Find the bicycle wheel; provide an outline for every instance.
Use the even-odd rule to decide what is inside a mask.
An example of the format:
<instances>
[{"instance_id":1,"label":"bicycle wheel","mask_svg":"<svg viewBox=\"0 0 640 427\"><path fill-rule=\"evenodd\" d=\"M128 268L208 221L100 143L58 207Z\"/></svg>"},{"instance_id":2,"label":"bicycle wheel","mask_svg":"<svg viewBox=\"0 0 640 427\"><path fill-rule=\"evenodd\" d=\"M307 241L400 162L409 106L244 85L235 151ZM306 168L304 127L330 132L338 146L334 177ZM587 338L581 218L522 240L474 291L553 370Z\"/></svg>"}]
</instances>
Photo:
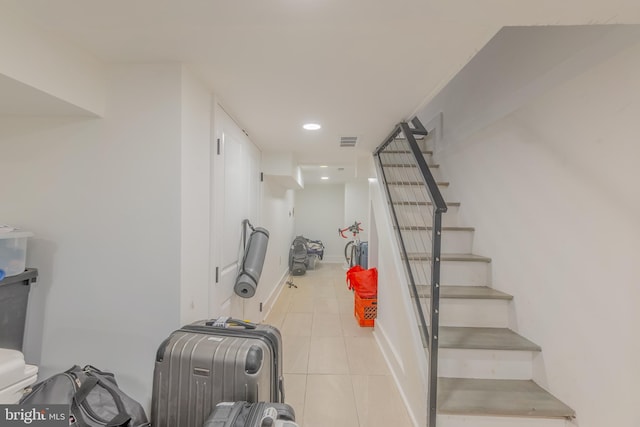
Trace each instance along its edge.
<instances>
[{"instance_id":1,"label":"bicycle wheel","mask_svg":"<svg viewBox=\"0 0 640 427\"><path fill-rule=\"evenodd\" d=\"M348 266L351 267L353 266L352 262L354 261L354 256L355 248L354 241L350 241L345 245L344 252L345 260Z\"/></svg>"}]
</instances>

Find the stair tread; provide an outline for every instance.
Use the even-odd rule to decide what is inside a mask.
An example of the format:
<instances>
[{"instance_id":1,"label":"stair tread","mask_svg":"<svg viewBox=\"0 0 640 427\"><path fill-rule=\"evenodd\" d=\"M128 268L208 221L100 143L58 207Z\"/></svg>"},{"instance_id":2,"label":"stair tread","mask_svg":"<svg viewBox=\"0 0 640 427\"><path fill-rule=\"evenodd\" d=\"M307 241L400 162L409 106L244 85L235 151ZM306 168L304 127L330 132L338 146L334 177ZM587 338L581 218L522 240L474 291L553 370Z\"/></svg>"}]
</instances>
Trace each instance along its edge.
<instances>
[{"instance_id":1,"label":"stair tread","mask_svg":"<svg viewBox=\"0 0 640 427\"><path fill-rule=\"evenodd\" d=\"M425 182L419 181L391 181L386 183L389 185L396 186L423 186ZM439 186L447 187L451 184L448 182L437 182L438 187Z\"/></svg>"},{"instance_id":2,"label":"stair tread","mask_svg":"<svg viewBox=\"0 0 640 427\"><path fill-rule=\"evenodd\" d=\"M444 226L440 228L443 231L475 231L475 227L455 226ZM400 230L426 231L430 231L434 228L430 226L399 226Z\"/></svg>"},{"instance_id":3,"label":"stair tread","mask_svg":"<svg viewBox=\"0 0 640 427\"><path fill-rule=\"evenodd\" d=\"M531 380L501 380L479 379L445 378L438 378L438 412L443 414L512 416L550 418L575 418L575 411Z\"/></svg>"},{"instance_id":4,"label":"stair tread","mask_svg":"<svg viewBox=\"0 0 640 427\"><path fill-rule=\"evenodd\" d=\"M421 201L396 201L392 202L393 205L406 206L432 206L433 204L432 202L428 201L429 202ZM445 202L447 206L457 206L459 207L461 203L459 202Z\"/></svg>"},{"instance_id":5,"label":"stair tread","mask_svg":"<svg viewBox=\"0 0 640 427\"><path fill-rule=\"evenodd\" d=\"M541 351L541 347L513 331L507 328L467 327L462 327L440 326L439 348L460 349L508 350L519 351Z\"/></svg>"},{"instance_id":6,"label":"stair tread","mask_svg":"<svg viewBox=\"0 0 640 427\"><path fill-rule=\"evenodd\" d=\"M391 163L387 164L383 163L383 167L390 168L417 168L417 165L412 163ZM429 164L428 167L431 168L440 168L440 164Z\"/></svg>"},{"instance_id":7,"label":"stair tread","mask_svg":"<svg viewBox=\"0 0 640 427\"><path fill-rule=\"evenodd\" d=\"M513 296L485 286L460 286L444 285L440 287L440 298L457 299L489 299L512 300ZM431 294L431 286L427 285L417 285L418 295L421 298L429 298Z\"/></svg>"},{"instance_id":8,"label":"stair tread","mask_svg":"<svg viewBox=\"0 0 640 427\"><path fill-rule=\"evenodd\" d=\"M379 154L412 154L413 152L409 150L384 150ZM432 155L434 151L428 150L421 150L422 155L423 154Z\"/></svg>"},{"instance_id":9,"label":"stair tread","mask_svg":"<svg viewBox=\"0 0 640 427\"><path fill-rule=\"evenodd\" d=\"M440 257L442 261L463 261L484 262L491 263L491 258L473 254L446 253L442 253ZM429 261L433 258L430 253L409 253L407 258L411 261Z\"/></svg>"}]
</instances>

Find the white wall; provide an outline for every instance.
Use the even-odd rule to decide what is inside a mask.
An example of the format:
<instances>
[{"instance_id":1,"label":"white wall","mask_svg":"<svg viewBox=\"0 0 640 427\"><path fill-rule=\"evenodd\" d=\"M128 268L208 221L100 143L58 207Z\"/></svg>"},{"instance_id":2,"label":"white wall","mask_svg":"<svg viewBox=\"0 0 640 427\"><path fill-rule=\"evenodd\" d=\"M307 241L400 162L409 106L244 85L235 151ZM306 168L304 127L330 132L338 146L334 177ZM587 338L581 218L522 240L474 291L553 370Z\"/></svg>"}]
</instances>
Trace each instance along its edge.
<instances>
[{"instance_id":1,"label":"white wall","mask_svg":"<svg viewBox=\"0 0 640 427\"><path fill-rule=\"evenodd\" d=\"M180 264L181 284L180 323L185 324L209 317L210 258L210 233L211 211L210 207L211 151L211 96L208 89L203 84L193 77L189 70L183 67L182 71L181 128L181 239Z\"/></svg>"},{"instance_id":2,"label":"white wall","mask_svg":"<svg viewBox=\"0 0 640 427\"><path fill-rule=\"evenodd\" d=\"M89 115L102 115L105 111L105 77L103 64L70 44L56 38L53 34L44 32L38 29L21 16L3 5L0 14L0 74L16 80L47 95L66 102Z\"/></svg>"},{"instance_id":3,"label":"white wall","mask_svg":"<svg viewBox=\"0 0 640 427\"><path fill-rule=\"evenodd\" d=\"M307 184L304 189L296 192L295 209L295 234L316 240L322 240L325 247L324 260L328 262L344 262L344 246L348 240L341 238L338 233L338 228L343 228L350 224L343 224L345 213L345 184Z\"/></svg>"},{"instance_id":4,"label":"white wall","mask_svg":"<svg viewBox=\"0 0 640 427\"><path fill-rule=\"evenodd\" d=\"M91 364L116 372L121 387L148 407L150 403L155 352L169 333L185 323L219 314L224 301L217 296L210 259L212 247L228 250L224 227L218 227L214 208L221 209L228 223L234 223L237 247L243 218L270 230L271 237L263 274L255 298L239 301L242 317L260 321L271 305L287 270L286 257L293 234L293 192L265 187L264 194L259 180L260 152L230 118L214 113L210 92L180 64L112 66L109 71L107 111L103 119L61 118L0 118L0 183L0 204L0 221L35 231L36 237L29 242L28 266L39 268L39 278L31 293L24 350L28 361L40 365L41 379L77 364ZM216 138L211 138L218 130L234 137L249 155L231 158L220 182L215 181ZM220 183L227 198L216 199L212 188Z\"/></svg>"},{"instance_id":5,"label":"white wall","mask_svg":"<svg viewBox=\"0 0 640 427\"><path fill-rule=\"evenodd\" d=\"M398 246L394 234L390 232L392 226L385 197L378 181L370 183L371 205L371 223L373 227L370 234L369 251L370 268L375 266L378 270L378 308L374 335L392 373L394 379L402 396L414 425L424 425L427 415L426 409L428 368L425 354L414 314Z\"/></svg>"},{"instance_id":6,"label":"white wall","mask_svg":"<svg viewBox=\"0 0 640 427\"><path fill-rule=\"evenodd\" d=\"M262 160L262 171L264 172L265 178L271 181L276 181L282 186L289 188L300 189L304 187L304 182L301 169L298 165L293 152L276 152L271 151L263 153Z\"/></svg>"},{"instance_id":7,"label":"white wall","mask_svg":"<svg viewBox=\"0 0 640 427\"><path fill-rule=\"evenodd\" d=\"M341 238L338 234L338 228L344 228L350 225L355 221L361 222L364 230L359 236L361 240L367 240L370 232L369 228L369 182L365 179L360 179L341 184L307 184L303 190L296 191L295 222L295 234L304 236L311 239L322 240L325 246L324 260L331 262L344 262L344 247L348 240L352 240L352 235L346 231L347 239Z\"/></svg>"},{"instance_id":8,"label":"white wall","mask_svg":"<svg viewBox=\"0 0 640 427\"><path fill-rule=\"evenodd\" d=\"M364 231L359 236L360 240L367 241L370 231L369 210L370 212L369 191L369 184L367 179L360 179L345 183L344 202L345 209L344 213L343 228L354 223L356 220L362 223L361 227Z\"/></svg>"},{"instance_id":9,"label":"white wall","mask_svg":"<svg viewBox=\"0 0 640 427\"><path fill-rule=\"evenodd\" d=\"M638 174L640 115L640 43L620 51L620 45L603 43L590 52L587 47L577 53L591 60L566 68L572 53L560 64L552 65L547 73L563 68L561 78L548 82L528 98L513 102L517 92L502 95L510 98L486 99L487 103L501 102L513 108L470 127L467 118L482 114L492 105L484 105L457 117L454 106L466 99L447 97L460 92L461 86L449 87L420 116L427 123L435 112L444 111L444 137L437 147L437 159L462 205L460 212L466 223L476 227L474 252L492 257L493 287L515 295L513 328L540 345L544 349L535 366L535 379L576 410L578 419L573 424L582 427L611 425L632 427L640 424L635 398L640 377L640 343L635 325L640 325L640 289L636 285L640 276L640 265L635 258L640 240ZM478 84L484 76L470 74L455 85ZM492 58L498 73L503 61L517 62L517 58ZM544 55L544 45L526 55Z\"/></svg>"},{"instance_id":10,"label":"white wall","mask_svg":"<svg viewBox=\"0 0 640 427\"><path fill-rule=\"evenodd\" d=\"M455 77L437 96L418 113L425 126L442 111L448 112L444 124L448 139L466 139L470 134L503 117L539 94L548 90L561 82L574 77L579 70L587 69L635 43L640 37L640 25L591 25L583 26L505 27L494 36L491 40Z\"/></svg>"},{"instance_id":11,"label":"white wall","mask_svg":"<svg viewBox=\"0 0 640 427\"><path fill-rule=\"evenodd\" d=\"M25 349L27 360L41 365L41 378L76 364L91 364L117 372L120 384L134 397L146 404L150 401L153 362L158 345L179 324L181 224L180 196L181 188L181 67L177 65L129 65L111 67L108 81L109 93L107 110L104 119L1 118L0 130L0 183L0 218L4 221L36 232L29 244L28 265L40 269L38 281L31 294Z\"/></svg>"},{"instance_id":12,"label":"white wall","mask_svg":"<svg viewBox=\"0 0 640 427\"><path fill-rule=\"evenodd\" d=\"M295 236L294 231L295 223L293 215L295 200L295 190L287 189L266 179L263 183L261 225L270 231L270 238L260 281L256 294L252 299L246 300L245 307L246 318L261 322L270 310L288 275L288 257L290 244ZM260 303L264 304L260 313Z\"/></svg>"}]
</instances>

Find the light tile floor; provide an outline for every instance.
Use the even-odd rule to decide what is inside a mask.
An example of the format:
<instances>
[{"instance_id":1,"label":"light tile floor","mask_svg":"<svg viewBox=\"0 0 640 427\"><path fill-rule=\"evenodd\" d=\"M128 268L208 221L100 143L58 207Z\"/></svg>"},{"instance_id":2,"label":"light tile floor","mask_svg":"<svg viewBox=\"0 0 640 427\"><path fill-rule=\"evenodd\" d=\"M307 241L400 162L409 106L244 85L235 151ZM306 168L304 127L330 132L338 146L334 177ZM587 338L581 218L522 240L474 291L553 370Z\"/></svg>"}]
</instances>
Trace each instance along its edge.
<instances>
[{"instance_id":1,"label":"light tile floor","mask_svg":"<svg viewBox=\"0 0 640 427\"><path fill-rule=\"evenodd\" d=\"M345 270L341 264L318 262L315 270L309 270L305 275L291 278L298 288L285 286L265 322L280 328L283 338L284 367L285 379L285 400L296 410L296 421L302 427L408 427L412 426L403 402L372 334L373 328L361 328L353 316L353 295L347 288L345 282Z\"/></svg>"}]
</instances>

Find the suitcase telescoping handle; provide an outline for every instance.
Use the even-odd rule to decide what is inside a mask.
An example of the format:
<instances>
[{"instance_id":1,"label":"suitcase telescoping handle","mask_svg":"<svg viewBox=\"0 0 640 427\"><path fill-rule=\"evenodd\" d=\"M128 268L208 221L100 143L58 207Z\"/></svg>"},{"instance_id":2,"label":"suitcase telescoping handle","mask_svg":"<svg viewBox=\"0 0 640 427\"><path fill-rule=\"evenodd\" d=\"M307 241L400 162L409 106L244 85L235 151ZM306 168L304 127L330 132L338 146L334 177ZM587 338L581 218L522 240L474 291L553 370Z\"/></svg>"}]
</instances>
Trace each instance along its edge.
<instances>
[{"instance_id":1,"label":"suitcase telescoping handle","mask_svg":"<svg viewBox=\"0 0 640 427\"><path fill-rule=\"evenodd\" d=\"M228 317L220 317L206 322L206 325L214 327L221 328L240 327L246 329L256 329L256 324L249 322Z\"/></svg>"}]
</instances>

